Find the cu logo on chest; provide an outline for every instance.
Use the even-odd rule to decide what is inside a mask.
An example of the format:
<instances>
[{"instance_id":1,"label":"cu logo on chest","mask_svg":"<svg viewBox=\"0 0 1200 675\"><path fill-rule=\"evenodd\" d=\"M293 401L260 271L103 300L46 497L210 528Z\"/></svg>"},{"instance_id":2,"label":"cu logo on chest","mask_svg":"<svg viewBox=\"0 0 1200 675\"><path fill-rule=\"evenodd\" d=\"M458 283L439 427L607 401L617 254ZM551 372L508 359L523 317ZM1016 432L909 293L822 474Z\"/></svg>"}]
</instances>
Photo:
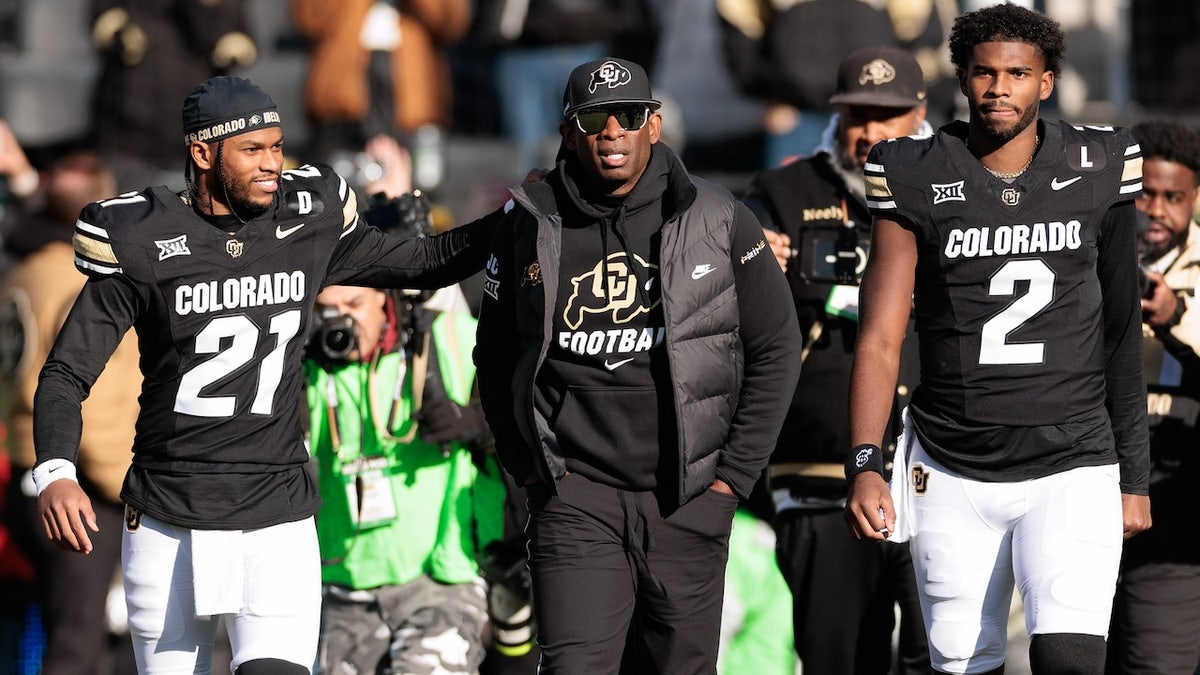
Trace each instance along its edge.
<instances>
[{"instance_id":1,"label":"cu logo on chest","mask_svg":"<svg viewBox=\"0 0 1200 675\"><path fill-rule=\"evenodd\" d=\"M1018 205L1020 200L1020 192L1017 188L1009 187L1002 190L1000 197L1002 202L1006 205L1012 207Z\"/></svg>"}]
</instances>

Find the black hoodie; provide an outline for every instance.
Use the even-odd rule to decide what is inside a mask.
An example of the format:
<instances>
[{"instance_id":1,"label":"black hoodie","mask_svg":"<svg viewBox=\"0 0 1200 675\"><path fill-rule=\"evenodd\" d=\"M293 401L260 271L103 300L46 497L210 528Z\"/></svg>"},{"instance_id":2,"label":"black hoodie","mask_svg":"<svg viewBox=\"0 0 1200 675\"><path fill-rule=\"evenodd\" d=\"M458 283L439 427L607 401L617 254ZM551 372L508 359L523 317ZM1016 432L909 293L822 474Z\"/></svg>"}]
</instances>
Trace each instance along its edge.
<instances>
[{"instance_id":1,"label":"black hoodie","mask_svg":"<svg viewBox=\"0 0 1200 675\"><path fill-rule=\"evenodd\" d=\"M696 189L673 153L655 144L646 170L627 196L596 195L571 178L580 174L574 156L565 155L548 179L562 218L561 249L556 308L551 318L551 342L537 380L536 404L544 417L553 421L567 470L606 484L632 490L673 489L679 472L675 412L671 387L657 385L671 378L664 340L665 330L659 273L662 225L688 209L696 198ZM751 332L770 332L779 317L779 305L790 306L788 296L774 297L771 293L738 292L743 321ZM739 204L735 220L735 251L752 251L762 240L762 231L749 211ZM769 253L764 255L763 264L738 266L737 283L764 290L772 285L754 281L759 274L780 274Z\"/></svg>"}]
</instances>

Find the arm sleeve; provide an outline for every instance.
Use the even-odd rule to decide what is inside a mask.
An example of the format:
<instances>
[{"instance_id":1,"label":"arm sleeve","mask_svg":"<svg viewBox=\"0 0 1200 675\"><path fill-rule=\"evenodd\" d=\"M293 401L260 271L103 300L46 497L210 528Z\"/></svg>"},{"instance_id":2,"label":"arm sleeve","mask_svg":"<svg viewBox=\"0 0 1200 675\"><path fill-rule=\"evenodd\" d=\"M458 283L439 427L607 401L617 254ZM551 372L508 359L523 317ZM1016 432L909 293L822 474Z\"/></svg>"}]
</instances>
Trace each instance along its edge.
<instances>
[{"instance_id":1,"label":"arm sleeve","mask_svg":"<svg viewBox=\"0 0 1200 675\"><path fill-rule=\"evenodd\" d=\"M757 178L748 189L742 201L756 218L762 228L779 232L780 228L773 218L770 197Z\"/></svg>"},{"instance_id":2,"label":"arm sleeve","mask_svg":"<svg viewBox=\"0 0 1200 675\"><path fill-rule=\"evenodd\" d=\"M731 486L735 493L744 498L748 495L772 453L799 377L801 340L793 301L784 275L766 247L760 225L746 206L740 203L736 206L731 262L734 267L735 287L740 317L740 335L744 356L744 376L737 408L734 413L728 438L717 468L717 476ZM743 253L761 246L763 252L742 263Z\"/></svg>"},{"instance_id":3,"label":"arm sleeve","mask_svg":"<svg viewBox=\"0 0 1200 675\"><path fill-rule=\"evenodd\" d=\"M1105 348L1106 405L1112 424L1120 467L1122 493L1148 495L1149 455L1145 380L1143 376L1142 338L1136 253L1135 214L1133 203L1126 201L1109 208L1101 227L1101 247L1097 264L1103 299L1102 305Z\"/></svg>"},{"instance_id":4,"label":"arm sleeve","mask_svg":"<svg viewBox=\"0 0 1200 675\"><path fill-rule=\"evenodd\" d=\"M66 319L42 370L34 400L34 438L38 464L52 458L60 458L75 462L82 433L82 403L124 335L133 324L138 312L139 298L134 288L123 276L91 277L85 284Z\"/></svg>"},{"instance_id":5,"label":"arm sleeve","mask_svg":"<svg viewBox=\"0 0 1200 675\"><path fill-rule=\"evenodd\" d=\"M496 234L485 270L484 288L477 329L476 345L473 353L482 407L495 441L496 454L505 470L519 486L535 469L533 450L525 441L517 424L513 390L514 376L520 347L516 324L517 318L513 291L515 278L511 255L512 249L511 228L503 225Z\"/></svg>"},{"instance_id":6,"label":"arm sleeve","mask_svg":"<svg viewBox=\"0 0 1200 675\"><path fill-rule=\"evenodd\" d=\"M477 220L432 237L406 237L385 233L368 225L360 218L356 224L349 226L339 241L330 262L326 285L359 285L380 288L440 288L466 279L482 269L492 237L503 215L501 208Z\"/></svg>"}]
</instances>

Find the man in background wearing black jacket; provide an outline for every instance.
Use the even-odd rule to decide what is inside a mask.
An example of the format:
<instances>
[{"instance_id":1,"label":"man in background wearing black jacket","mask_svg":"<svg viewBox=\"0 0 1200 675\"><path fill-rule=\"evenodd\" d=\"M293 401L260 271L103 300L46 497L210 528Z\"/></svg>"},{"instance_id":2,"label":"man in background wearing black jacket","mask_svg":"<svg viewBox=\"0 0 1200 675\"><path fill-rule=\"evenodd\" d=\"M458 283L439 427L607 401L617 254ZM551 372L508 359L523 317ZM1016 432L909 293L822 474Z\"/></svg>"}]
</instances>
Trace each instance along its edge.
<instances>
[{"instance_id":1,"label":"man in background wearing black jacket","mask_svg":"<svg viewBox=\"0 0 1200 675\"><path fill-rule=\"evenodd\" d=\"M861 170L871 146L889 138L929 132L925 119L925 88L920 65L906 51L886 47L867 47L851 53L840 65L837 91L829 101L839 108L816 152L809 158L763 172L754 181L744 201L758 217L791 286L804 343L804 370L770 465L772 492L776 502L779 564L793 592L796 649L806 669L818 672L887 674L891 665L891 642L897 602L901 606L900 673L929 673L929 660L907 543L893 546L869 546L845 536L842 513L847 489L842 460L848 439L847 396L857 332L857 278L869 250L870 222ZM900 409L917 380L915 351L903 361L896 410ZM899 431L897 414L886 437L894 441Z\"/></svg>"}]
</instances>

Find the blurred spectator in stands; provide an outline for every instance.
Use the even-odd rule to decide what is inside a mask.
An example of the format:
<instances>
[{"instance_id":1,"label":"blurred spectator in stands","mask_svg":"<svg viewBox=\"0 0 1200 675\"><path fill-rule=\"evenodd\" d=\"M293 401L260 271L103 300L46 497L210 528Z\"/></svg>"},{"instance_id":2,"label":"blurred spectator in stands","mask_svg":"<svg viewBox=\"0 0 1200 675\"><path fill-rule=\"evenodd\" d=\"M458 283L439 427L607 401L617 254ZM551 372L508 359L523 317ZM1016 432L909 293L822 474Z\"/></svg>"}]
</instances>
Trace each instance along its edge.
<instances>
[{"instance_id":1,"label":"blurred spectator in stands","mask_svg":"<svg viewBox=\"0 0 1200 675\"><path fill-rule=\"evenodd\" d=\"M10 461L7 454L0 453L0 672L15 675L24 675L30 668L27 652L29 643L34 641L40 632L40 622L32 591L34 575L31 564L14 542L8 525L9 517L5 495L9 482L13 480ZM0 425L0 435L4 434L4 428Z\"/></svg>"},{"instance_id":2,"label":"blurred spectator in stands","mask_svg":"<svg viewBox=\"0 0 1200 675\"><path fill-rule=\"evenodd\" d=\"M665 103L659 112L664 115L664 139L692 171L703 172L710 176L717 172L724 174L742 173L746 175L739 185L726 185L733 191L741 190L746 179L760 169L763 139L762 124L764 106L761 101L740 91L721 52L721 35L716 15L726 3L709 0L657 0L659 34L652 68L654 93Z\"/></svg>"},{"instance_id":3,"label":"blurred spectator in stands","mask_svg":"<svg viewBox=\"0 0 1200 675\"><path fill-rule=\"evenodd\" d=\"M0 242L4 242L10 235L15 221L19 220L22 210L36 195L40 182L39 173L32 164L5 120L0 119ZM7 270L11 261L7 254L0 252L0 276Z\"/></svg>"},{"instance_id":4,"label":"blurred spectator in stands","mask_svg":"<svg viewBox=\"0 0 1200 675\"><path fill-rule=\"evenodd\" d=\"M445 132L451 122L451 83L447 49L465 34L470 25L471 7L469 0L291 0L292 17L297 29L311 40L312 57L305 92L305 108L314 127L314 154L346 175L345 156L355 154L371 138L380 134L394 135L414 152L414 185L427 191L435 190L444 178Z\"/></svg>"},{"instance_id":5,"label":"blurred spectator in stands","mask_svg":"<svg viewBox=\"0 0 1200 675\"><path fill-rule=\"evenodd\" d=\"M1134 99L1146 108L1166 113L1194 114L1200 105L1200 4L1193 0L1162 0L1158 2L1130 2L1131 24L1131 83Z\"/></svg>"},{"instance_id":6,"label":"blurred spectator in stands","mask_svg":"<svg viewBox=\"0 0 1200 675\"><path fill-rule=\"evenodd\" d=\"M768 103L764 120L767 137L764 164L767 168L778 166L790 157L808 155L817 146L833 112L828 103L836 88L836 74L829 64L838 64L851 52L866 46L897 46L897 40L889 15L881 9L859 0L802 0L792 3L778 3L765 0L723 0L720 13L725 39L724 46L731 70L742 90Z\"/></svg>"},{"instance_id":7,"label":"blurred spectator in stands","mask_svg":"<svg viewBox=\"0 0 1200 675\"><path fill-rule=\"evenodd\" d=\"M24 199L31 197L36 191L39 185L39 176L37 171L32 165L19 142L5 121L0 118L0 177L4 177L6 184L6 195L11 198Z\"/></svg>"},{"instance_id":8,"label":"blurred spectator in stands","mask_svg":"<svg viewBox=\"0 0 1200 675\"><path fill-rule=\"evenodd\" d=\"M884 7L891 21L897 40L897 46L909 52L916 59L924 74L929 103L926 109L926 119L934 129L955 119L955 107L959 96L958 81L949 58L948 36L950 27L958 14L957 0L884 0Z\"/></svg>"},{"instance_id":9,"label":"blurred spectator in stands","mask_svg":"<svg viewBox=\"0 0 1200 675\"><path fill-rule=\"evenodd\" d=\"M494 50L496 90L505 135L518 146L513 169L514 175L522 175L532 167L551 167L561 139L556 132L563 113L563 85L574 66L609 55L647 63L657 28L649 0L478 0L478 16L474 32L483 47Z\"/></svg>"},{"instance_id":10,"label":"blurred spectator in stands","mask_svg":"<svg viewBox=\"0 0 1200 675\"><path fill-rule=\"evenodd\" d=\"M0 51L5 51L16 48L19 44L18 25L18 16L21 0L0 0Z\"/></svg>"},{"instance_id":11,"label":"blurred spectator in stands","mask_svg":"<svg viewBox=\"0 0 1200 675\"><path fill-rule=\"evenodd\" d=\"M14 540L34 565L36 601L40 604L46 637L42 675L91 675L100 672L109 643L106 600L121 554L121 537L124 514L118 491L130 462L140 380L136 341L127 335L98 380L83 409L85 431L80 446L78 480L90 497L100 530L90 534L95 547L90 556L65 555L45 536L31 474L35 458L32 429L33 398L41 366L86 277L75 270L71 238L77 216L86 203L116 195L117 179L97 152L73 149L52 162L47 172L39 209L22 217L6 243L7 252L17 261L0 286L0 412L7 428L7 447L13 474L6 490L7 522Z\"/></svg>"},{"instance_id":12,"label":"blurred spectator in stands","mask_svg":"<svg viewBox=\"0 0 1200 675\"><path fill-rule=\"evenodd\" d=\"M101 68L93 99L91 142L110 162L121 191L163 184L181 190L186 149L181 145L177 111L194 85L238 66L246 66L257 58L256 46L248 33L243 0L92 0L92 39L100 54Z\"/></svg>"}]
</instances>

